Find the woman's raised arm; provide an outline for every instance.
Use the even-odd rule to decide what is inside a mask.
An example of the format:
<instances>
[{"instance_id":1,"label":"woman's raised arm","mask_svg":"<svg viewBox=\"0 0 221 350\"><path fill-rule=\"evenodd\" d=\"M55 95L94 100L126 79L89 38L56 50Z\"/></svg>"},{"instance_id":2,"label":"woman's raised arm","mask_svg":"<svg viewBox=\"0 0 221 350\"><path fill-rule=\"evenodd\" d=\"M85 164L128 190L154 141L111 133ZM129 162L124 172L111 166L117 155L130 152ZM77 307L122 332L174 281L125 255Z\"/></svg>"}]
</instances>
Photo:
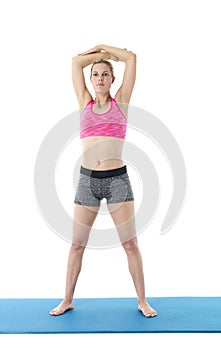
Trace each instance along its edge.
<instances>
[{"instance_id":1,"label":"woman's raised arm","mask_svg":"<svg viewBox=\"0 0 221 350\"><path fill-rule=\"evenodd\" d=\"M110 59L110 54L106 52L96 52L90 53L91 52L87 53L81 54L72 58L72 78L73 84L80 108L83 108L92 98L92 97L86 85L85 80L83 69L87 66L91 64L95 61L101 59Z\"/></svg>"}]
</instances>

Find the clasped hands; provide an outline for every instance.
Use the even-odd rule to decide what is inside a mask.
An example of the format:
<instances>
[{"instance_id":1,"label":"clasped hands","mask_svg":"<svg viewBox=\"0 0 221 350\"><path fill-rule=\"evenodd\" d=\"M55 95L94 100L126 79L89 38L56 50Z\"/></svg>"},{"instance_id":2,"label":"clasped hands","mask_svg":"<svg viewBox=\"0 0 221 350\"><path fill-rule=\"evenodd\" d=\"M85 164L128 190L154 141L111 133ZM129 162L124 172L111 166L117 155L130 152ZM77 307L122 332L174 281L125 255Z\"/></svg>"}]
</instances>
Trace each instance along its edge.
<instances>
[{"instance_id":1,"label":"clasped hands","mask_svg":"<svg viewBox=\"0 0 221 350\"><path fill-rule=\"evenodd\" d=\"M110 59L115 61L117 62L120 60L115 56L114 56L109 52L106 50L102 49L103 45L98 45L82 53L78 54L79 55L86 55L96 53L102 52L106 52L110 53L111 56ZM123 50L127 50L125 47Z\"/></svg>"}]
</instances>

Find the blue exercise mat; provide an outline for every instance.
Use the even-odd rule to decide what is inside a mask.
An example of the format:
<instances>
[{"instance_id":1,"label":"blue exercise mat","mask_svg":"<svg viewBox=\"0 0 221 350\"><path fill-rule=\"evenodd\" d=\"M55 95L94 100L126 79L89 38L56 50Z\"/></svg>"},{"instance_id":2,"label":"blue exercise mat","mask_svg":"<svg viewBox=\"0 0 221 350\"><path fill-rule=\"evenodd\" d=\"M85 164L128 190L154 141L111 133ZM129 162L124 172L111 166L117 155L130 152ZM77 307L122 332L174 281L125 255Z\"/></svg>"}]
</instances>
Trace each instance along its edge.
<instances>
[{"instance_id":1,"label":"blue exercise mat","mask_svg":"<svg viewBox=\"0 0 221 350\"><path fill-rule=\"evenodd\" d=\"M199 332L221 332L221 297L161 297L157 298L148 298L150 305L158 311L158 316L153 318L146 318L137 309L137 298L101 298L95 299L83 298L75 299L74 304L75 308L60 316L50 316L49 311L60 303L62 299L0 299L0 333L11 333L15 334L24 333L117 333L148 333Z\"/></svg>"}]
</instances>

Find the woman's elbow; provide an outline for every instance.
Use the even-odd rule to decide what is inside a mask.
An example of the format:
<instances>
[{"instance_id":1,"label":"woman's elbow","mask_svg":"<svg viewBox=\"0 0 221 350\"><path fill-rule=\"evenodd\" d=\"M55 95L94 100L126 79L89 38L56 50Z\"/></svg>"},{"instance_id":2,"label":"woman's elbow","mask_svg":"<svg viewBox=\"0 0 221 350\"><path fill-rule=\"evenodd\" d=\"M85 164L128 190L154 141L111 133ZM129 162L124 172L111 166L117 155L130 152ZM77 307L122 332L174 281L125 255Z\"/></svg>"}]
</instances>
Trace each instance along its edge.
<instances>
[{"instance_id":1,"label":"woman's elbow","mask_svg":"<svg viewBox=\"0 0 221 350\"><path fill-rule=\"evenodd\" d=\"M72 66L75 67L82 67L82 56L78 55L73 57L72 58Z\"/></svg>"},{"instance_id":2,"label":"woman's elbow","mask_svg":"<svg viewBox=\"0 0 221 350\"><path fill-rule=\"evenodd\" d=\"M136 60L136 54L135 53L131 51L127 51L128 53L128 59L131 59Z\"/></svg>"},{"instance_id":3,"label":"woman's elbow","mask_svg":"<svg viewBox=\"0 0 221 350\"><path fill-rule=\"evenodd\" d=\"M79 55L75 56L72 57L72 62L75 62L79 61Z\"/></svg>"}]
</instances>

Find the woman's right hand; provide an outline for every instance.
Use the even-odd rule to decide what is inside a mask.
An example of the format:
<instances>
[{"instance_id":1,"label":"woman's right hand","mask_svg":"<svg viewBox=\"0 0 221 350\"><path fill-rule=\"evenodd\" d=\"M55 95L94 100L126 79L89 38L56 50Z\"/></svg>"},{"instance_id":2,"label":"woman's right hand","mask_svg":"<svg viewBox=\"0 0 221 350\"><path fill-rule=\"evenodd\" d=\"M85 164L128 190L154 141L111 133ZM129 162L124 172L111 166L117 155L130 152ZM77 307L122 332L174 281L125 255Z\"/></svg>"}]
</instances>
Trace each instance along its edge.
<instances>
[{"instance_id":1,"label":"woman's right hand","mask_svg":"<svg viewBox=\"0 0 221 350\"><path fill-rule=\"evenodd\" d=\"M96 46L82 53L78 54L79 55L85 55L95 53L97 53L101 51L99 48L99 47Z\"/></svg>"}]
</instances>

